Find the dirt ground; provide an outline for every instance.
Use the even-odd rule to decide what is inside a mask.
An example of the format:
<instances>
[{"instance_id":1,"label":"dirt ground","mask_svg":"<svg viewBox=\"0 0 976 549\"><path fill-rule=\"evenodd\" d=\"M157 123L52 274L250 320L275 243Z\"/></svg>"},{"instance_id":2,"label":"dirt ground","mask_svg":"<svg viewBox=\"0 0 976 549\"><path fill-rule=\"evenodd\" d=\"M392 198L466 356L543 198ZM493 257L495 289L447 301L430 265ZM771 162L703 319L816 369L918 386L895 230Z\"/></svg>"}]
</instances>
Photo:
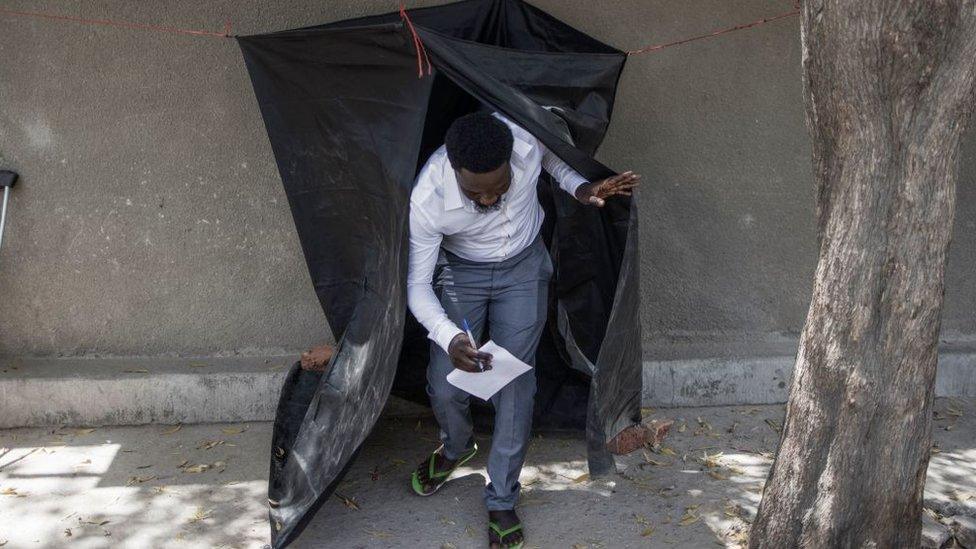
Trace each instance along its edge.
<instances>
[{"instance_id":1,"label":"dirt ground","mask_svg":"<svg viewBox=\"0 0 976 549\"><path fill-rule=\"evenodd\" d=\"M71 547L209 547L261 547L268 542L266 491L271 423L32 429L0 430L0 543L5 549ZM519 506L529 548L738 547L745 539L775 447L784 409L780 405L645 410L650 417L676 419L671 435L656 451L638 451L620 460L618 474L592 479L585 473L585 442L575 435L545 435L534 437L522 475L523 495ZM437 445L433 420L383 418L348 475L293 547L301 548L410 547L470 548L486 546L486 516L482 503L488 437L478 439L482 451L433 497L419 499L408 490L409 470ZM937 404L935 441L926 487L926 505L944 515L976 515L976 400L940 399Z\"/></svg>"}]
</instances>

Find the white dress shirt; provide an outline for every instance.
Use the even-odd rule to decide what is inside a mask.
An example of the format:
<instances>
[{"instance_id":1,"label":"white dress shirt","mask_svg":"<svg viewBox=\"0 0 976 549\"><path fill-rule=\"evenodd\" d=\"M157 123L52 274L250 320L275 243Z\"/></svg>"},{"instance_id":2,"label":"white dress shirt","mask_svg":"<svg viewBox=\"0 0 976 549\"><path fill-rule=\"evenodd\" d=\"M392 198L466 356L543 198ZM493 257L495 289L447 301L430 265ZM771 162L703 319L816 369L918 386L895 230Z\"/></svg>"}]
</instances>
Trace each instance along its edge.
<instances>
[{"instance_id":1,"label":"white dress shirt","mask_svg":"<svg viewBox=\"0 0 976 549\"><path fill-rule=\"evenodd\" d=\"M496 111L495 116L507 124L513 133L513 150L510 163L512 180L509 190L502 196L500 210L479 214L473 203L461 190L443 145L432 154L418 175L410 200L410 240L407 295L409 308L420 323L428 330L430 338L446 351L452 339L463 331L449 319L433 290L432 281L440 247L467 260L479 262L499 262L514 256L531 244L541 228L544 212L537 198L537 181L543 168L553 176L563 190L574 196L576 189L587 180L551 152L527 131Z\"/></svg>"}]
</instances>

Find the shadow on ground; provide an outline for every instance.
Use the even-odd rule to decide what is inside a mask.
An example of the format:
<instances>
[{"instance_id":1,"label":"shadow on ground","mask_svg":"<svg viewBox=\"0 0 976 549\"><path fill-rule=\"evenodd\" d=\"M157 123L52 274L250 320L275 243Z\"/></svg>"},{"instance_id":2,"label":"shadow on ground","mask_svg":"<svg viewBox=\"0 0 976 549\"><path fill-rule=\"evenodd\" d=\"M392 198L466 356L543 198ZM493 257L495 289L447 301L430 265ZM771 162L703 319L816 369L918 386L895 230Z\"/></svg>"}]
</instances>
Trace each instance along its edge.
<instances>
[{"instance_id":1,"label":"shadow on ground","mask_svg":"<svg viewBox=\"0 0 976 549\"><path fill-rule=\"evenodd\" d=\"M6 548L105 547L260 547L267 543L266 492L271 423L243 424L85 428L0 430L0 541ZM592 480L585 472L585 443L580 437L544 434L533 439L522 478L523 494L520 508L530 548L741 547L756 509L782 421L782 405L645 410L648 416L677 419L671 434L660 448L636 452L620 460L620 473ZM418 498L408 489L409 472L438 444L433 421L386 418L379 423L335 496L325 503L294 548L485 547L486 527L482 498L488 437L479 437L481 452L432 498ZM944 514L976 515L976 401L938 399L934 433L938 445L930 464L926 490L926 505Z\"/></svg>"}]
</instances>

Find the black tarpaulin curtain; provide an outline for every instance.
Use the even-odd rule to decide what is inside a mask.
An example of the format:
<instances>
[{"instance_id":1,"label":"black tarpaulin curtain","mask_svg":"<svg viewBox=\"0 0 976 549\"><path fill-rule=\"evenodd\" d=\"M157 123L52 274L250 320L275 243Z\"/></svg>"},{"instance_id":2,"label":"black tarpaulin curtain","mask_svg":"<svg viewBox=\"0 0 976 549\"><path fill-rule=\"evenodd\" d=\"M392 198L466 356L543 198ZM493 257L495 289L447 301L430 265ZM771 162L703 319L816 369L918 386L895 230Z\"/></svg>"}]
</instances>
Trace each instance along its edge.
<instances>
[{"instance_id":1,"label":"black tarpaulin curtain","mask_svg":"<svg viewBox=\"0 0 976 549\"><path fill-rule=\"evenodd\" d=\"M592 158L609 125L616 87L627 55L584 34L521 0L470 0L407 12L433 66L433 74L418 77L418 53L410 26L396 13L238 38L270 140L314 287L337 342L337 352L324 374L291 367L282 389L273 431L269 495L273 547L283 547L292 542L332 492L375 423L390 393L422 401L429 341L406 307L409 196L416 173L456 117L481 108L498 109L539 138L547 147L591 181L615 173ZM549 323L537 357L536 425L586 429L591 474L601 474L613 467L606 440L640 418L641 371L636 202L617 198L601 209L579 205L544 175L540 178L539 195L547 216L543 232L555 266Z\"/></svg>"}]
</instances>

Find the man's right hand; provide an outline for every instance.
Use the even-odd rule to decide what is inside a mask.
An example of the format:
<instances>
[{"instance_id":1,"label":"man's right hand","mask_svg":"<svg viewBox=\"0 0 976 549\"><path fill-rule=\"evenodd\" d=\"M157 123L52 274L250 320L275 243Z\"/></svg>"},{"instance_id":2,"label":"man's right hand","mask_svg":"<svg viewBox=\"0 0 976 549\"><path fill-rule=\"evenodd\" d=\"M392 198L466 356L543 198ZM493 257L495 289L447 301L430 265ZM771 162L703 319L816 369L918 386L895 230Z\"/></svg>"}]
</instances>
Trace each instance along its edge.
<instances>
[{"instance_id":1,"label":"man's right hand","mask_svg":"<svg viewBox=\"0 0 976 549\"><path fill-rule=\"evenodd\" d=\"M480 361L485 371L490 370L491 366L492 355L475 349L465 333L460 333L451 340L449 346L448 353L454 367L461 370L469 372L480 372L477 362Z\"/></svg>"}]
</instances>

